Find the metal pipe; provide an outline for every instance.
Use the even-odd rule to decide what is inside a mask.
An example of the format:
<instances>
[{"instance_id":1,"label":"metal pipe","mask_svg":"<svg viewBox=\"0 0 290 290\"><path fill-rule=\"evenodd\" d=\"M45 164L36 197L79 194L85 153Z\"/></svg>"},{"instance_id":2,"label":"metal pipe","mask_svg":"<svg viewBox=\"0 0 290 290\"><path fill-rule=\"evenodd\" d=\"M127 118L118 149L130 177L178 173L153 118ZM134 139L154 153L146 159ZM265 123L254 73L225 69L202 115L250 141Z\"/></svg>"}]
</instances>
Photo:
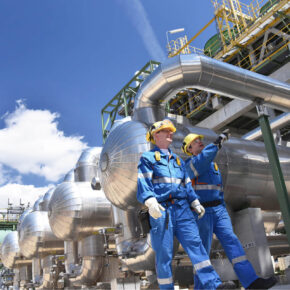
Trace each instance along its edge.
<instances>
[{"instance_id":1,"label":"metal pipe","mask_svg":"<svg viewBox=\"0 0 290 290\"><path fill-rule=\"evenodd\" d=\"M281 128L290 122L290 113L283 113L270 121L270 126L272 131L277 130ZM262 137L262 132L260 127L257 127L257 128L249 132L241 137L242 139L251 140L256 140L261 137Z\"/></svg>"},{"instance_id":2,"label":"metal pipe","mask_svg":"<svg viewBox=\"0 0 290 290\"><path fill-rule=\"evenodd\" d=\"M141 272L145 270L154 270L155 266L155 253L151 246L150 234L149 236L148 234L147 239L143 240L142 244L139 243L142 241L138 241L139 245L139 252L137 256L136 257L126 258L121 258L122 263L126 266L132 271L136 273ZM137 240L136 243L137 245Z\"/></svg>"},{"instance_id":3,"label":"metal pipe","mask_svg":"<svg viewBox=\"0 0 290 290\"><path fill-rule=\"evenodd\" d=\"M81 270L81 274L75 278L71 278L69 279L70 283L70 287L74 286L75 287L80 287L84 285L89 286L91 286L95 284L98 280L102 272L104 264L104 258L105 257L102 256L98 257L84 257L83 260Z\"/></svg>"},{"instance_id":4,"label":"metal pipe","mask_svg":"<svg viewBox=\"0 0 290 290\"><path fill-rule=\"evenodd\" d=\"M78 264L78 242L74 241L64 241L64 245L65 259L65 269L66 273L71 274L73 274L74 273L76 269L76 265Z\"/></svg>"},{"instance_id":5,"label":"metal pipe","mask_svg":"<svg viewBox=\"0 0 290 290\"><path fill-rule=\"evenodd\" d=\"M91 286L95 284L98 280L103 271L104 261L105 257L104 246L104 235L93 235L83 239L81 245L82 243L82 249L83 257L82 266L78 275L76 278L70 278L69 280L70 286L79 287L84 285L87 286Z\"/></svg>"},{"instance_id":6,"label":"metal pipe","mask_svg":"<svg viewBox=\"0 0 290 290\"><path fill-rule=\"evenodd\" d=\"M116 249L119 257L124 265L134 272L141 272L145 270L153 270L155 266L155 255L153 250L151 246L150 235L145 238L140 238L141 231L137 216L138 210L141 208L139 204L134 210L128 210L126 211L119 208L113 206L113 210L114 222L115 227L122 231L118 234L117 234L115 239L116 243Z\"/></svg>"},{"instance_id":7,"label":"metal pipe","mask_svg":"<svg viewBox=\"0 0 290 290\"><path fill-rule=\"evenodd\" d=\"M142 84L136 97L133 119L142 121L148 125L156 121L164 118L165 114L164 110L160 107L160 99L165 101L175 96L177 92L188 87L192 87L229 97L254 101L258 100L262 101L265 105L287 111L290 109L290 85L268 77L208 57L195 55L180 55L168 60L157 68Z\"/></svg>"}]
</instances>

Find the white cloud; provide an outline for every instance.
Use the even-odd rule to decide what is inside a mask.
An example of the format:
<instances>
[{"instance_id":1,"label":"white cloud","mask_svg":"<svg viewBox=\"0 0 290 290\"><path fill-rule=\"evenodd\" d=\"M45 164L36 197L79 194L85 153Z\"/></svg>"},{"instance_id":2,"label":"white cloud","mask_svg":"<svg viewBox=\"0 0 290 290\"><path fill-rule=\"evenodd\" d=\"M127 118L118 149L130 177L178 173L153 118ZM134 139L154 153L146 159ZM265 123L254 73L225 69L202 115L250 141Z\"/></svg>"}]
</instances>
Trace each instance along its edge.
<instances>
[{"instance_id":1,"label":"white cloud","mask_svg":"<svg viewBox=\"0 0 290 290\"><path fill-rule=\"evenodd\" d=\"M8 199L9 197L9 202L13 204L13 206L19 206L20 202L20 201L26 205L30 202L31 207L40 195L44 195L52 186L37 188L32 185L9 184L8 184L0 188L0 209L7 208L8 204Z\"/></svg>"},{"instance_id":2,"label":"white cloud","mask_svg":"<svg viewBox=\"0 0 290 290\"><path fill-rule=\"evenodd\" d=\"M140 0L118 0L120 5L124 5L126 10L136 29L141 37L146 48L149 53L154 60L158 61L162 61L166 59L166 56L156 36L148 17L146 12Z\"/></svg>"},{"instance_id":3,"label":"white cloud","mask_svg":"<svg viewBox=\"0 0 290 290\"><path fill-rule=\"evenodd\" d=\"M46 180L54 182L58 180L74 167L81 153L88 146L80 140L84 137L78 136L69 137L57 128L58 124L56 120L60 115L46 110L34 110L26 108L25 104L20 100L17 104L15 111L11 113L7 113L1 118L4 120L6 127L0 130L0 163L17 170L20 174L35 174L44 177ZM0 175L0 181L7 180L8 172L3 172Z\"/></svg>"},{"instance_id":4,"label":"white cloud","mask_svg":"<svg viewBox=\"0 0 290 290\"><path fill-rule=\"evenodd\" d=\"M8 169L3 166L4 165L0 163L0 185L1 185L5 184L9 182L10 183L22 183L22 177L19 175L14 175L11 170Z\"/></svg>"}]
</instances>

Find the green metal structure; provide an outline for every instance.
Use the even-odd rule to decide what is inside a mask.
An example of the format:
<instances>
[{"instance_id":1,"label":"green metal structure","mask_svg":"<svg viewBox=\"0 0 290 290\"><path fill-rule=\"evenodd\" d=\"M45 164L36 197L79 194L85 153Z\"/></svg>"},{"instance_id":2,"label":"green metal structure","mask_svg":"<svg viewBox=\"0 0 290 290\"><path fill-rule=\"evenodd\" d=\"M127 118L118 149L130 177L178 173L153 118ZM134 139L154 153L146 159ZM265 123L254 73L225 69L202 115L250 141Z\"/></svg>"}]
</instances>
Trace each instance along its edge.
<instances>
[{"instance_id":1,"label":"green metal structure","mask_svg":"<svg viewBox=\"0 0 290 290\"><path fill-rule=\"evenodd\" d=\"M3 231L11 230L13 231L17 229L18 220L1 220L0 223L0 231L5 230Z\"/></svg>"},{"instance_id":2,"label":"green metal structure","mask_svg":"<svg viewBox=\"0 0 290 290\"><path fill-rule=\"evenodd\" d=\"M263 105L258 105L257 109L259 116L259 120L260 126L262 133L271 169L276 190L279 203L282 215L289 244L290 244L290 204L286 187L283 175L281 168L279 159L276 148L267 113Z\"/></svg>"},{"instance_id":3,"label":"green metal structure","mask_svg":"<svg viewBox=\"0 0 290 290\"><path fill-rule=\"evenodd\" d=\"M122 117L132 116L135 97L137 93L142 82L158 67L160 63L155 61L151 60L137 72L133 78L117 93L105 107L101 110L102 126L103 144L108 136L108 134L116 119L118 117L117 114Z\"/></svg>"}]
</instances>

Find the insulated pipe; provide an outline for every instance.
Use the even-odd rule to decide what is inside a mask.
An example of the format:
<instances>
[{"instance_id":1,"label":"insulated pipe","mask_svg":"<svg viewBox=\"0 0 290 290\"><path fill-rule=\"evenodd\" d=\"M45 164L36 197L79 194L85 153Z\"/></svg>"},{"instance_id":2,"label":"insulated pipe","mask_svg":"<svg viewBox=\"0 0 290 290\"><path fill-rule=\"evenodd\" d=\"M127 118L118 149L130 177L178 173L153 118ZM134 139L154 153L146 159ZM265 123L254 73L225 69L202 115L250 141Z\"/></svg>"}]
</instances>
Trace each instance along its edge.
<instances>
[{"instance_id":1,"label":"insulated pipe","mask_svg":"<svg viewBox=\"0 0 290 290\"><path fill-rule=\"evenodd\" d=\"M151 246L150 235L147 236L147 238L140 238L141 231L138 221L137 213L142 208L138 206L133 210L128 210L126 211L114 206L113 207L114 225L116 228L121 230L121 233L117 234L115 239L116 245L116 249L119 257L124 265L128 267L131 271L136 272L141 272L145 270L153 270L155 266L155 254Z\"/></svg>"},{"instance_id":2,"label":"insulated pipe","mask_svg":"<svg viewBox=\"0 0 290 290\"><path fill-rule=\"evenodd\" d=\"M123 264L127 266L130 270L136 273L141 272L145 270L154 270L155 268L155 253L151 246L150 234L149 236L148 234L147 238L142 244L139 251L140 252L136 257L128 258L122 258L121 260Z\"/></svg>"},{"instance_id":3,"label":"insulated pipe","mask_svg":"<svg viewBox=\"0 0 290 290\"><path fill-rule=\"evenodd\" d=\"M180 55L173 58L169 59L158 67L142 84L137 94L134 109L133 120L139 120L148 125L164 118L165 113L160 104L161 99L165 101L175 96L178 91L190 87L216 93L227 97L255 101L262 101L265 105L285 111L289 111L290 107L290 85L268 77L207 57L193 54L191 55Z\"/></svg>"},{"instance_id":4,"label":"insulated pipe","mask_svg":"<svg viewBox=\"0 0 290 290\"><path fill-rule=\"evenodd\" d=\"M70 285L68 286L73 287L90 286L95 285L103 271L104 261L105 256L104 247L104 235L93 235L87 237L82 240L82 249L83 257L82 266L80 272L76 278L69 278Z\"/></svg>"},{"instance_id":5,"label":"insulated pipe","mask_svg":"<svg viewBox=\"0 0 290 290\"><path fill-rule=\"evenodd\" d=\"M76 269L76 265L78 264L78 242L74 241L64 241L64 250L66 258L65 261L65 269L66 273L71 274L73 274L74 273Z\"/></svg>"},{"instance_id":6,"label":"insulated pipe","mask_svg":"<svg viewBox=\"0 0 290 290\"><path fill-rule=\"evenodd\" d=\"M272 131L277 130L281 128L290 122L290 113L284 113L271 120L270 122L270 126ZM251 140L256 140L262 136L262 132L260 127L257 127L257 128L249 132L241 137L242 139Z\"/></svg>"}]
</instances>

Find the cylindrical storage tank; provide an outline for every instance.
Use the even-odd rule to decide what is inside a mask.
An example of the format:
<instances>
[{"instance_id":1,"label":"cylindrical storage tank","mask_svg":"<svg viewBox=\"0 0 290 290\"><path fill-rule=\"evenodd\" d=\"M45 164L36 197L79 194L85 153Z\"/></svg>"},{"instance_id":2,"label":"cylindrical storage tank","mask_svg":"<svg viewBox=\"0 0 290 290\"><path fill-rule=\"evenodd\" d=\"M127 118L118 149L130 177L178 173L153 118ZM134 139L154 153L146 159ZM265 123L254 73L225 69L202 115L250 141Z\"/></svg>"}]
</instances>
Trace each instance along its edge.
<instances>
[{"instance_id":1,"label":"cylindrical storage tank","mask_svg":"<svg viewBox=\"0 0 290 290\"><path fill-rule=\"evenodd\" d=\"M266 151L263 142L249 141L236 138L232 138L224 144L217 156L216 161L221 171L223 178L225 197L227 203L233 210L237 210L247 207L258 207L264 210L279 210L279 205ZM150 149L150 145L146 142L145 137L147 129L144 124L134 121L124 123L117 127L114 131L110 133L102 150L100 163L101 171L101 185L105 192L108 199L116 206L125 210L135 207L138 203L136 198L137 186L137 166L142 153ZM176 124L177 130L171 148L176 153L185 159L189 157L181 153L181 147L183 139L186 135L193 132L204 135L204 143L208 144L214 141L218 136L211 130L180 123ZM278 151L287 189L290 196L290 148L287 147L277 146Z\"/></svg>"},{"instance_id":2,"label":"cylindrical storage tank","mask_svg":"<svg viewBox=\"0 0 290 290\"><path fill-rule=\"evenodd\" d=\"M50 188L45 194L39 203L39 210L42 211L48 211L48 205L51 197L54 191L54 188Z\"/></svg>"},{"instance_id":3,"label":"cylindrical storage tank","mask_svg":"<svg viewBox=\"0 0 290 290\"><path fill-rule=\"evenodd\" d=\"M32 212L32 208L28 208L25 210L24 211L19 218L18 221L17 229L19 229L20 225L24 219L26 215L27 215Z\"/></svg>"},{"instance_id":4,"label":"cylindrical storage tank","mask_svg":"<svg viewBox=\"0 0 290 290\"><path fill-rule=\"evenodd\" d=\"M13 230L0 230L0 247L3 242L7 234L8 234Z\"/></svg>"},{"instance_id":5,"label":"cylindrical storage tank","mask_svg":"<svg viewBox=\"0 0 290 290\"><path fill-rule=\"evenodd\" d=\"M18 240L18 231L14 231L7 234L1 246L1 259L5 267L10 268L10 269L14 267L15 263L15 262L20 255L20 250Z\"/></svg>"},{"instance_id":6,"label":"cylindrical storage tank","mask_svg":"<svg viewBox=\"0 0 290 290\"><path fill-rule=\"evenodd\" d=\"M101 185L108 199L116 206L124 210L133 209L139 204L136 199L137 181L137 167L141 154L145 151L149 150L150 146L145 137L147 129L143 123L133 121L129 121L120 124L112 131L110 133L103 148L100 159L101 181Z\"/></svg>"},{"instance_id":7,"label":"cylindrical storage tank","mask_svg":"<svg viewBox=\"0 0 290 290\"><path fill-rule=\"evenodd\" d=\"M25 217L19 227L19 243L21 254L27 258L33 257L38 253L45 255L52 253L63 253L63 247L64 249L63 241L59 240L52 232L49 224L48 217L48 213L45 211L35 211L25 216Z\"/></svg>"},{"instance_id":8,"label":"cylindrical storage tank","mask_svg":"<svg viewBox=\"0 0 290 290\"><path fill-rule=\"evenodd\" d=\"M39 196L39 197L35 202L33 206L33 211L39 211L40 209L40 204L43 200L43 195Z\"/></svg>"},{"instance_id":9,"label":"cylindrical storage tank","mask_svg":"<svg viewBox=\"0 0 290 290\"><path fill-rule=\"evenodd\" d=\"M63 240L78 240L92 234L100 229L112 227L113 222L112 219L112 213L111 204L107 199L103 191L101 190L93 190L90 182L64 182L56 187L49 204L49 222L53 232L59 238Z\"/></svg>"},{"instance_id":10,"label":"cylindrical storage tank","mask_svg":"<svg viewBox=\"0 0 290 290\"><path fill-rule=\"evenodd\" d=\"M83 151L76 165L75 172L75 181L80 182L92 182L93 177L94 178L98 178L99 174L98 172L99 160L100 153L102 148L100 147L92 147L94 148L90 148Z\"/></svg>"},{"instance_id":11,"label":"cylindrical storage tank","mask_svg":"<svg viewBox=\"0 0 290 290\"><path fill-rule=\"evenodd\" d=\"M65 176L63 180L63 182L71 182L75 181L75 174L74 169L73 169L69 171Z\"/></svg>"}]
</instances>

